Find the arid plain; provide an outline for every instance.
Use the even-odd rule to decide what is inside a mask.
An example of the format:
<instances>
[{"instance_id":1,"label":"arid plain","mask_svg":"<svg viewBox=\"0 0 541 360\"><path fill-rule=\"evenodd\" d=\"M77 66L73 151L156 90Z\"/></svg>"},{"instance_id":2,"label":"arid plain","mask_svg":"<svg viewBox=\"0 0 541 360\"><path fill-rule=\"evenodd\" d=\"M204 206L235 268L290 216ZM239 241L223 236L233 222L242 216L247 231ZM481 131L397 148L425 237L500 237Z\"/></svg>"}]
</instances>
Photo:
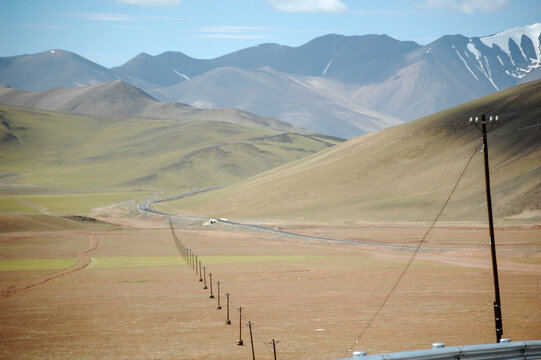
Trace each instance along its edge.
<instances>
[{"instance_id":1,"label":"arid plain","mask_svg":"<svg viewBox=\"0 0 541 360\"><path fill-rule=\"evenodd\" d=\"M271 340L277 340L278 359L341 359L360 349L370 354L430 348L433 342L443 342L448 346L495 342L493 305L494 295L479 132L465 123L468 115L492 111L507 115L490 137L490 146L504 335L513 340L534 340L541 336L541 291L540 160L538 108L541 83L535 81L420 120L347 141L311 134L303 135L216 121L180 121L132 118L95 118L2 106L0 155L0 359L249 359L251 355L248 320L252 325L255 354L260 359L272 359ZM217 185L229 185L206 193L153 205L166 213L231 219L208 225L206 220L144 214L136 209L140 202ZM215 299L181 257L174 237L198 255L209 281L212 272ZM232 222L254 223L297 233L360 243L342 243L237 227ZM230 325L226 325L226 293L230 293ZM218 280L222 309L217 310ZM237 346L241 329L244 346ZM243 308L240 323L237 307Z\"/></svg>"},{"instance_id":2,"label":"arid plain","mask_svg":"<svg viewBox=\"0 0 541 360\"><path fill-rule=\"evenodd\" d=\"M276 339L278 359L338 359L351 355L350 349L376 353L429 348L433 342L444 342L447 346L493 342L495 338L492 304L494 298L487 229L482 226L440 226L433 229L407 269L414 253L413 249L336 243L303 239L252 230L243 230L223 222L205 227L201 221L172 218L175 236L198 255L208 275L212 272L214 300L199 280L199 276L179 255L167 217L147 215L129 216L120 209L112 207L109 215L101 212L103 223L76 222L75 229L48 231L9 232L0 234L1 260L0 356L4 358L79 359L105 358L128 359L233 359L252 358L247 321L253 322L253 338L257 359L273 359L271 340ZM537 226L497 228L505 338L516 340L538 339L541 329L539 294L541 290L541 228ZM395 244L416 247L429 228L424 225L287 226L288 231L390 245ZM242 330L243 346L236 345L239 335L239 306L243 307ZM230 294L230 325L226 325L226 292ZM217 280L220 284L221 310L217 310Z\"/></svg>"}]
</instances>

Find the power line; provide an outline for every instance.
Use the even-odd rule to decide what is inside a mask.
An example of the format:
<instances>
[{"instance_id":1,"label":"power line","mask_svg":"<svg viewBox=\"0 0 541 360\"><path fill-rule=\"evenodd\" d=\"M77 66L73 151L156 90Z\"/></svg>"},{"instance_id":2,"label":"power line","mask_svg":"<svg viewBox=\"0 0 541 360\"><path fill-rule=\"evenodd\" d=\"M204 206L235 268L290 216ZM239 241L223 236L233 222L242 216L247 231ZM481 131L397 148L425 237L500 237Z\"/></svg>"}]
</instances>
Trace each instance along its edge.
<instances>
[{"instance_id":1,"label":"power line","mask_svg":"<svg viewBox=\"0 0 541 360\"><path fill-rule=\"evenodd\" d=\"M458 186L477 151L477 145L476 147L459 176L449 195L433 221L416 248L402 272L385 298L360 334L342 356L343 357L347 356L352 349L364 335L381 311L405 275L424 242L434 226L439 219Z\"/></svg>"},{"instance_id":2,"label":"power line","mask_svg":"<svg viewBox=\"0 0 541 360\"><path fill-rule=\"evenodd\" d=\"M541 123L533 125L532 125L517 129L513 129L503 132L495 134L490 135L489 137L494 137L503 135L511 133L517 132L534 128L539 127L541 127Z\"/></svg>"},{"instance_id":3,"label":"power line","mask_svg":"<svg viewBox=\"0 0 541 360\"><path fill-rule=\"evenodd\" d=\"M518 115L532 113L541 113L541 108L534 108L536 109L525 110L510 112L503 113L499 112L498 113L499 116L506 115Z\"/></svg>"},{"instance_id":4,"label":"power line","mask_svg":"<svg viewBox=\"0 0 541 360\"><path fill-rule=\"evenodd\" d=\"M198 257L190 252L193 250L185 247L180 240L175 232L173 223L170 216L169 219L169 224L172 236L175 243L180 253L184 258L185 252L184 250L188 250L189 254L185 261L189 265L191 265L191 259L192 255L196 258ZM273 345L267 341L266 341L264 336L255 328L257 327L252 327L251 330L253 330L255 336L260 343L272 354L274 353ZM229 296L228 297L228 306L235 307L235 304L229 300ZM246 308L238 306L238 308L244 310L243 314L246 318ZM239 333L239 342L236 344L242 345L243 343ZM211 291L211 298L213 298L212 293L212 277L210 281ZM232 324L228 317L226 324ZM197 275L197 264L195 264L195 269L192 265L192 268L196 270ZM242 319L239 325L242 332ZM206 270L206 267L203 267L204 271ZM252 321L252 326L254 323ZM201 265L201 262L198 263ZM206 289L206 286L203 288ZM227 295L230 295L229 292ZM206 275L205 278L206 281Z\"/></svg>"}]
</instances>

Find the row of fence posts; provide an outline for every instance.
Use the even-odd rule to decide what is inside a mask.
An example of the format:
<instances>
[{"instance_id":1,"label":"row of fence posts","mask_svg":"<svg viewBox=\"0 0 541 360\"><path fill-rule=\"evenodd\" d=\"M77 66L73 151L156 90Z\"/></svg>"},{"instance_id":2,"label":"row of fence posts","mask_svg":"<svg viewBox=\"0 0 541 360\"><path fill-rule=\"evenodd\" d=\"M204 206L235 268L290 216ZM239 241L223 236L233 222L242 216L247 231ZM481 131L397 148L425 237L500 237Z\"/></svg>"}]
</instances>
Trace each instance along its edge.
<instances>
[{"instance_id":1,"label":"row of fence posts","mask_svg":"<svg viewBox=\"0 0 541 360\"><path fill-rule=\"evenodd\" d=\"M199 275L199 282L203 282L203 289L210 289L210 293L209 298L214 299L212 272L208 274L209 280L207 284L207 277L206 268L199 259L197 254L195 254L191 248L184 246L176 234L171 219L169 222L174 241L181 256L185 261L195 272L198 277ZM236 343L239 346L243 346L244 342L242 338L242 307L238 306L239 316L239 337ZM231 325L230 314L230 298L231 294L227 292L226 294L226 318L225 325ZM255 355L252 328L253 322L248 321L248 325L250 337L252 356L253 360L256 360ZM220 300L220 281L217 281L217 310L221 310L222 308ZM276 340L272 338L272 344L274 359L277 360L276 349Z\"/></svg>"}]
</instances>

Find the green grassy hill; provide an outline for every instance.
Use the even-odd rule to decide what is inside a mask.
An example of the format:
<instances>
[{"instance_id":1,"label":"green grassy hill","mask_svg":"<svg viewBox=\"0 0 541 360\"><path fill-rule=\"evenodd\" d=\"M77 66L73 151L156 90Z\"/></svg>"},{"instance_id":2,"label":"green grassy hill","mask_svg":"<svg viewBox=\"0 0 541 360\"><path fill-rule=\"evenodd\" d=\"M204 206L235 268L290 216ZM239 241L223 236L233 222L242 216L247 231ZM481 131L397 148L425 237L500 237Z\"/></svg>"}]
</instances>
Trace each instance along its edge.
<instances>
[{"instance_id":1,"label":"green grassy hill","mask_svg":"<svg viewBox=\"0 0 541 360\"><path fill-rule=\"evenodd\" d=\"M467 125L468 117L486 113L500 116L501 124L490 131L489 146L494 210L497 221L512 220L530 222L539 221L541 210L541 125L539 118L541 111L541 82L537 81L513 88L413 122L362 136L295 162L258 175L226 188L171 203L181 212L188 211L213 216L217 214L234 219L251 219L259 221L349 223L366 221L387 222L413 221L426 222L432 221L443 204L474 151L482 143L480 130ZM483 162L482 154L477 151L440 221L486 222L486 207Z\"/></svg>"},{"instance_id":2,"label":"green grassy hill","mask_svg":"<svg viewBox=\"0 0 541 360\"><path fill-rule=\"evenodd\" d=\"M341 140L323 136L286 133L268 129L243 126L227 122L209 121L198 117L195 121L159 120L136 118L103 118L73 115L5 106L0 106L0 185L4 185L3 195L9 195L10 186L38 186L64 193L69 192L99 191L110 193L138 190L180 190L232 183L334 145Z\"/></svg>"}]
</instances>

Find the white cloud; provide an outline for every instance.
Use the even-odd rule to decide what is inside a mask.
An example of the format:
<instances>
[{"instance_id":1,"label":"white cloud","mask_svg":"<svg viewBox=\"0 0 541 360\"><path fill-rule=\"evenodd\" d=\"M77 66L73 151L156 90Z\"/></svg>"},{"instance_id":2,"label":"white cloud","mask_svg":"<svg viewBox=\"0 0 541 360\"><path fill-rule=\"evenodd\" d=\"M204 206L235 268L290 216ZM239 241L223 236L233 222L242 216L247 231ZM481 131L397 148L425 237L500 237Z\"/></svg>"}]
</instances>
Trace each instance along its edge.
<instances>
[{"instance_id":1,"label":"white cloud","mask_svg":"<svg viewBox=\"0 0 541 360\"><path fill-rule=\"evenodd\" d=\"M472 14L478 11L485 12L495 12L500 10L509 5L509 0L425 0L423 6L427 8L437 8L460 12L465 13Z\"/></svg>"},{"instance_id":2,"label":"white cloud","mask_svg":"<svg viewBox=\"0 0 541 360\"><path fill-rule=\"evenodd\" d=\"M117 2L129 4L137 5L145 7L171 7L178 6L181 2L183 0L116 0Z\"/></svg>"},{"instance_id":3,"label":"white cloud","mask_svg":"<svg viewBox=\"0 0 541 360\"><path fill-rule=\"evenodd\" d=\"M269 27L247 26L205 26L203 27L199 27L194 29L195 32L200 33L199 35L191 36L194 38L202 38L225 39L262 39L269 38L269 36L255 33L253 32L268 32L274 29Z\"/></svg>"},{"instance_id":4,"label":"white cloud","mask_svg":"<svg viewBox=\"0 0 541 360\"><path fill-rule=\"evenodd\" d=\"M209 33L243 33L247 31L269 31L274 28L269 27L247 26L205 26L203 27L199 27L194 30L198 32Z\"/></svg>"},{"instance_id":5,"label":"white cloud","mask_svg":"<svg viewBox=\"0 0 541 360\"><path fill-rule=\"evenodd\" d=\"M160 16L140 16L124 14L114 13L66 13L60 15L65 16L72 17L87 20L99 21L122 22L130 22L139 20L144 19L161 20L176 21L183 21L186 19L174 17Z\"/></svg>"},{"instance_id":6,"label":"white cloud","mask_svg":"<svg viewBox=\"0 0 541 360\"><path fill-rule=\"evenodd\" d=\"M276 9L280 11L289 12L322 12L335 13L344 12L348 10L347 6L339 0L265 0L268 2Z\"/></svg>"},{"instance_id":7,"label":"white cloud","mask_svg":"<svg viewBox=\"0 0 541 360\"><path fill-rule=\"evenodd\" d=\"M395 11L375 10L354 10L349 12L352 14L363 15L419 15L423 13L420 11Z\"/></svg>"},{"instance_id":8,"label":"white cloud","mask_svg":"<svg viewBox=\"0 0 541 360\"><path fill-rule=\"evenodd\" d=\"M132 15L121 14L105 13L70 13L68 14L61 14L64 16L74 17L86 20L105 21L122 22L131 21L135 20L136 17Z\"/></svg>"},{"instance_id":9,"label":"white cloud","mask_svg":"<svg viewBox=\"0 0 541 360\"><path fill-rule=\"evenodd\" d=\"M327 30L293 29L272 27L256 26L230 26L217 25L213 26L206 26L196 27L191 30L195 33L191 38L214 39L242 39L247 40L268 39L272 39L277 32L298 33L296 32L317 33L319 34L324 33L329 33L333 31Z\"/></svg>"},{"instance_id":10,"label":"white cloud","mask_svg":"<svg viewBox=\"0 0 541 360\"><path fill-rule=\"evenodd\" d=\"M240 39L244 40L265 39L270 38L270 36L253 34L206 34L204 35L198 35L192 36L192 38L211 39Z\"/></svg>"},{"instance_id":11,"label":"white cloud","mask_svg":"<svg viewBox=\"0 0 541 360\"><path fill-rule=\"evenodd\" d=\"M13 25L13 27L22 28L45 29L64 29L67 27L57 25L37 24L21 24L19 25Z\"/></svg>"}]
</instances>

